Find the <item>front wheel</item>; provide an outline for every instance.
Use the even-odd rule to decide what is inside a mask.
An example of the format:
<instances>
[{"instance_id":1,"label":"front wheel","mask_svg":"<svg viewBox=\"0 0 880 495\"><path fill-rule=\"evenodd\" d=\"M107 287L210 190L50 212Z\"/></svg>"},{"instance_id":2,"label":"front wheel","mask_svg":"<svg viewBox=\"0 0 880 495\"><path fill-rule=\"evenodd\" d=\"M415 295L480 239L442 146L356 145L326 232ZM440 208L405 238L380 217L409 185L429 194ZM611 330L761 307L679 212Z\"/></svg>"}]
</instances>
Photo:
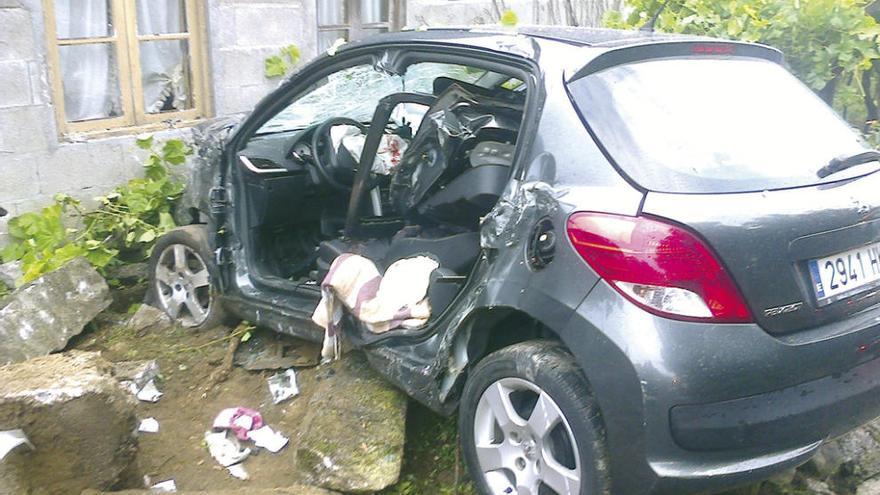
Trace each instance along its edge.
<instances>
[{"instance_id":1,"label":"front wheel","mask_svg":"<svg viewBox=\"0 0 880 495\"><path fill-rule=\"evenodd\" d=\"M153 249L150 260L150 302L160 308L173 320L185 327L196 329L208 329L223 323L225 314L217 298L212 284L213 272L205 227L200 225L191 225L172 230L159 239Z\"/></svg>"},{"instance_id":2,"label":"front wheel","mask_svg":"<svg viewBox=\"0 0 880 495\"><path fill-rule=\"evenodd\" d=\"M468 378L459 410L459 426L464 456L472 477L482 493L489 495L604 495L609 493L604 450L604 434L598 409L592 399L584 375L575 363L573 357L557 344L547 341L531 341L510 346L489 355L478 364Z\"/></svg>"}]
</instances>

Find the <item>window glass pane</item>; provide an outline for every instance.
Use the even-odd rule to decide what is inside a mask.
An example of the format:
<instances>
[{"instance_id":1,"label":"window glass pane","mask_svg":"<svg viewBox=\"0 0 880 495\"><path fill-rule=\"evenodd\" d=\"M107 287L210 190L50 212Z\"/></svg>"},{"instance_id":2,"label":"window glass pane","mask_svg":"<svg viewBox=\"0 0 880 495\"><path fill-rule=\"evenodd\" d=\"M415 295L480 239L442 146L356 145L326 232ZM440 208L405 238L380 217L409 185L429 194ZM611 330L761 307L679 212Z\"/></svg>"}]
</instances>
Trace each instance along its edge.
<instances>
[{"instance_id":1,"label":"window glass pane","mask_svg":"<svg viewBox=\"0 0 880 495\"><path fill-rule=\"evenodd\" d=\"M615 66L580 79L570 85L573 98L601 142L624 172L646 189L674 193L725 193L799 187L848 178L845 172L821 180L816 172L835 157L865 150L859 137L832 109L780 65L764 60L741 57L690 57L678 59L658 59ZM850 169L848 174L861 174L877 168L875 164Z\"/></svg>"},{"instance_id":2,"label":"window glass pane","mask_svg":"<svg viewBox=\"0 0 880 495\"><path fill-rule=\"evenodd\" d=\"M188 42L184 40L142 41L140 47L140 65L141 63L144 108L147 113L157 113L171 111L178 111L193 108L193 102L191 88L191 74L189 64Z\"/></svg>"},{"instance_id":3,"label":"window glass pane","mask_svg":"<svg viewBox=\"0 0 880 495\"><path fill-rule=\"evenodd\" d=\"M347 23L347 14L345 6L345 0L318 0L317 5L317 21L319 26L330 25L342 25Z\"/></svg>"},{"instance_id":4,"label":"window glass pane","mask_svg":"<svg viewBox=\"0 0 880 495\"><path fill-rule=\"evenodd\" d=\"M112 36L113 32L110 7L108 0L55 0L56 35L58 39L69 39Z\"/></svg>"},{"instance_id":5,"label":"window glass pane","mask_svg":"<svg viewBox=\"0 0 880 495\"><path fill-rule=\"evenodd\" d=\"M360 0L361 18L361 22L364 24L388 22L388 0Z\"/></svg>"},{"instance_id":6,"label":"window glass pane","mask_svg":"<svg viewBox=\"0 0 880 495\"><path fill-rule=\"evenodd\" d=\"M109 43L59 46L59 50L66 119L70 121L83 121L118 116L122 114L114 45Z\"/></svg>"},{"instance_id":7,"label":"window glass pane","mask_svg":"<svg viewBox=\"0 0 880 495\"><path fill-rule=\"evenodd\" d=\"M137 0L137 22L138 34L143 35L178 33L187 32L184 0Z\"/></svg>"},{"instance_id":8,"label":"window glass pane","mask_svg":"<svg viewBox=\"0 0 880 495\"><path fill-rule=\"evenodd\" d=\"M348 68L332 74L318 83L265 124L258 133L271 133L304 128L332 117L348 117L366 123L371 120L380 99L390 94L403 91L402 78L377 71L370 65L362 65Z\"/></svg>"},{"instance_id":9,"label":"window glass pane","mask_svg":"<svg viewBox=\"0 0 880 495\"><path fill-rule=\"evenodd\" d=\"M318 31L318 52L320 53L328 49L336 40L341 38L348 41L348 31L343 29L344 30L336 30Z\"/></svg>"}]
</instances>

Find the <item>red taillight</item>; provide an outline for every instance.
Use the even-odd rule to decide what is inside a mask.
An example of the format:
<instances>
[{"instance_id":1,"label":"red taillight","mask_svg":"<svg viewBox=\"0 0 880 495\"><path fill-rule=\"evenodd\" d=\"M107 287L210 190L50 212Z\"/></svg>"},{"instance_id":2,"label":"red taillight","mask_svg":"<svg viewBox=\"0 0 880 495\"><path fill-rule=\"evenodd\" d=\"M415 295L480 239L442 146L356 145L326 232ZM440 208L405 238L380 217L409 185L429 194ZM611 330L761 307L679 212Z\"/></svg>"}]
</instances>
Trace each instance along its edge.
<instances>
[{"instance_id":1,"label":"red taillight","mask_svg":"<svg viewBox=\"0 0 880 495\"><path fill-rule=\"evenodd\" d=\"M654 219L578 211L570 216L567 225L568 236L577 252L597 273L623 295L641 307L655 314L677 319L731 323L752 322L752 317L735 284L711 250L699 238L681 227Z\"/></svg>"}]
</instances>

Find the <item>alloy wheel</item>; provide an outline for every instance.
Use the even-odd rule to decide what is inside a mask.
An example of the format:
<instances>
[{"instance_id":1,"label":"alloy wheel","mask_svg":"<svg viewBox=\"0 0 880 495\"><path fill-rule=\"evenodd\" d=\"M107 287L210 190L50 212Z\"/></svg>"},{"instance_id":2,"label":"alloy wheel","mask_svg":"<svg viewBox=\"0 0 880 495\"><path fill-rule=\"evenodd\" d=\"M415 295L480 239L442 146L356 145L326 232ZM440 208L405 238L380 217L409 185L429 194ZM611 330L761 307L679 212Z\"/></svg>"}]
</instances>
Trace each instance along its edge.
<instances>
[{"instance_id":1,"label":"alloy wheel","mask_svg":"<svg viewBox=\"0 0 880 495\"><path fill-rule=\"evenodd\" d=\"M495 495L543 495L548 494L575 495L580 493L580 459L575 438L568 422L556 402L537 385L521 378L505 377L491 384L483 393L477 405L474 423L474 435L478 464L491 493Z\"/></svg>"},{"instance_id":2,"label":"alloy wheel","mask_svg":"<svg viewBox=\"0 0 880 495\"><path fill-rule=\"evenodd\" d=\"M195 327L206 320L211 310L210 276L205 262L195 250L184 244L171 244L163 249L154 268L154 281L160 307L173 319L188 327Z\"/></svg>"}]
</instances>

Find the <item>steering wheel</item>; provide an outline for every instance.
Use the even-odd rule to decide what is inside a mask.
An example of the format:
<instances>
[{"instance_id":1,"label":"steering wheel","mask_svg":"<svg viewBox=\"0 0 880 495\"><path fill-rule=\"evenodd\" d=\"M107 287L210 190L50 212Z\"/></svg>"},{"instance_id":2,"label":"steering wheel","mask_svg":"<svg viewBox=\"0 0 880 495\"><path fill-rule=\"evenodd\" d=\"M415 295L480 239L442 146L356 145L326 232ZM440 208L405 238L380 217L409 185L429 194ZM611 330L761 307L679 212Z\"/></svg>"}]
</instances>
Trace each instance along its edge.
<instances>
[{"instance_id":1,"label":"steering wheel","mask_svg":"<svg viewBox=\"0 0 880 495\"><path fill-rule=\"evenodd\" d=\"M352 188L340 182L336 178L336 171L341 169L338 156L337 150L333 149L330 131L333 127L340 125L350 125L358 128L363 133L367 133L367 126L353 119L346 117L333 117L323 122L316 128L312 134L311 144L314 161L317 169L322 178L332 187L339 190L349 190ZM322 147L321 143L326 143L326 146ZM323 149L325 152L318 151Z\"/></svg>"}]
</instances>

